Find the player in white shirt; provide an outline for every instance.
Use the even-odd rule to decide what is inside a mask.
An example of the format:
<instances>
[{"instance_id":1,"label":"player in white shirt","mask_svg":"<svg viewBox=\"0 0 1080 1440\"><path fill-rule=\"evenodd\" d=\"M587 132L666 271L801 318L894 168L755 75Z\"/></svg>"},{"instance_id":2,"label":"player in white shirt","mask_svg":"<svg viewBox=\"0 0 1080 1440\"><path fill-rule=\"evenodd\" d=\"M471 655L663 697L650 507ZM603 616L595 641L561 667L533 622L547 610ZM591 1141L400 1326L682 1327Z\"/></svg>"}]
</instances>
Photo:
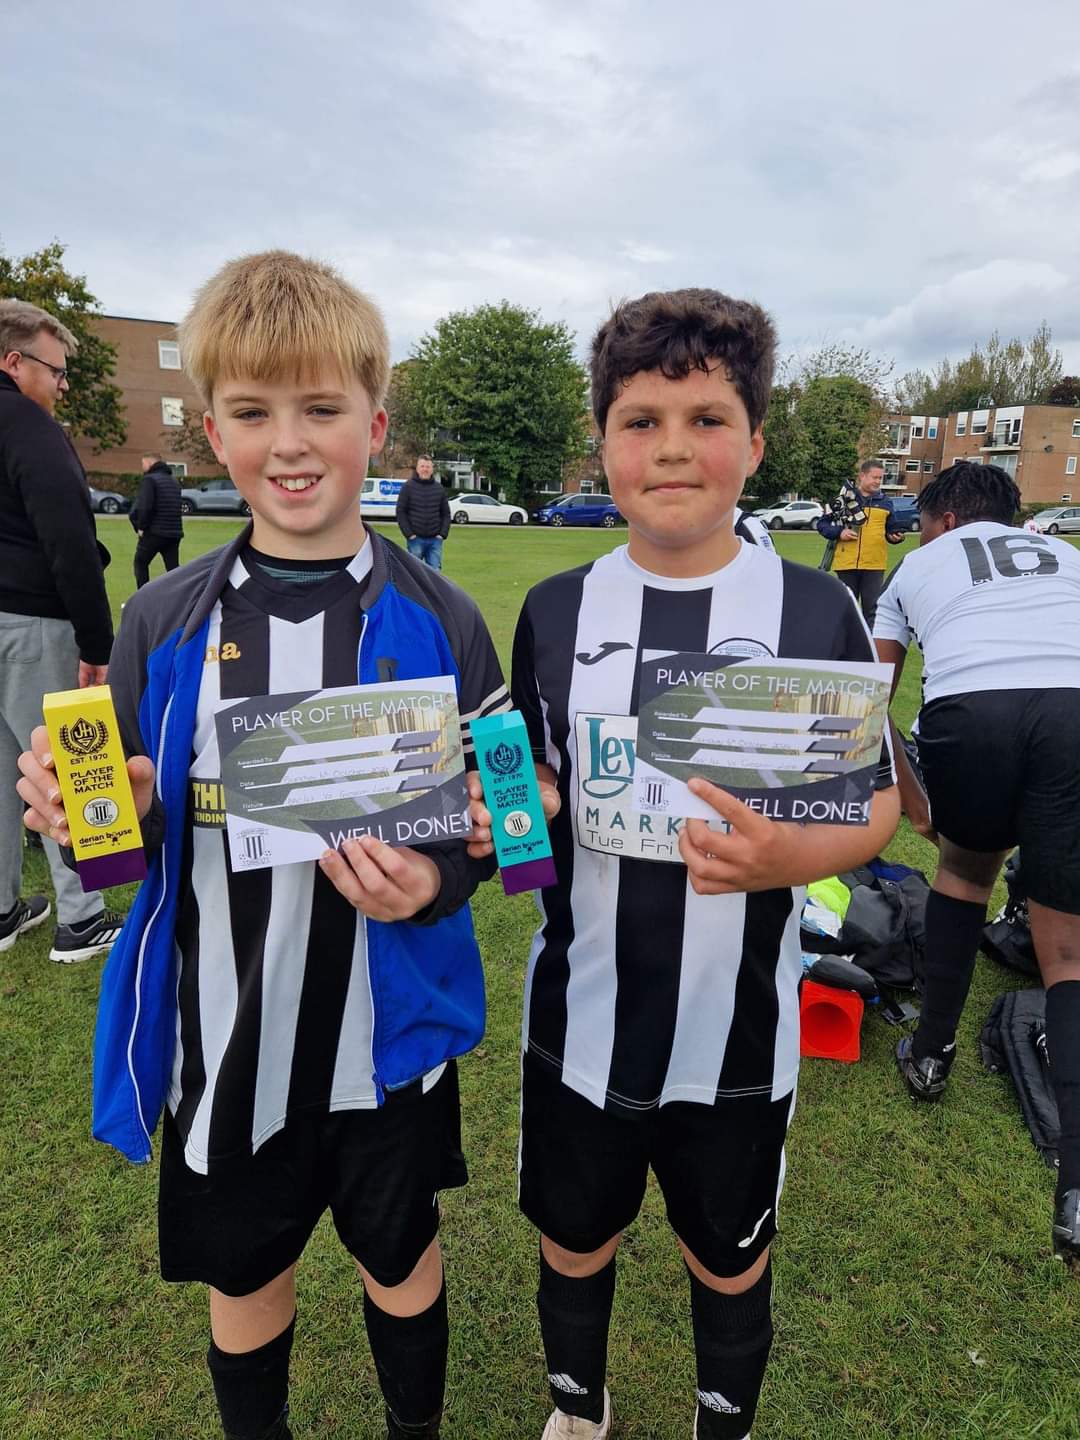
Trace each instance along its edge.
<instances>
[{"instance_id":1,"label":"player in white shirt","mask_svg":"<svg viewBox=\"0 0 1080 1440\"><path fill-rule=\"evenodd\" d=\"M894 692L912 638L924 653L924 698L916 732L925 793L899 749L896 758L904 808L919 831L937 842L941 856L926 915L926 998L917 1030L898 1045L896 1061L913 1097L935 1101L943 1092L955 1055L955 1030L968 992L991 892L1008 851L1021 844L1032 931L1046 993L1046 1037L1061 1129L1053 1241L1056 1257L1080 1266L1080 551L1063 541L1013 528L1021 494L1005 470L964 461L942 472L919 497L923 547L903 559L882 597L873 630L880 660L895 664Z\"/></svg>"}]
</instances>

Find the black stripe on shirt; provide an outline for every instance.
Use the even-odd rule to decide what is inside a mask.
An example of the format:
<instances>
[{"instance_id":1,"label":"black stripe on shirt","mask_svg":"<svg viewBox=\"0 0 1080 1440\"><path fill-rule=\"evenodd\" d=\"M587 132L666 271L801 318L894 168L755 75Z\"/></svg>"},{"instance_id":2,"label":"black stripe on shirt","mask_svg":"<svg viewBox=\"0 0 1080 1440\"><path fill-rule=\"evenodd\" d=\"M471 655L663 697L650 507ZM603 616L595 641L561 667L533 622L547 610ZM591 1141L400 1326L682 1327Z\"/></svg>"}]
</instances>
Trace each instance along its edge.
<instances>
[{"instance_id":1,"label":"black stripe on shirt","mask_svg":"<svg viewBox=\"0 0 1080 1440\"><path fill-rule=\"evenodd\" d=\"M537 651L528 607L519 620L514 642L512 673L512 698L526 719L535 759L546 761L543 714L538 697L538 678L549 701L548 716L553 725L550 736L559 753L558 784L562 804L549 832L559 883L543 892L547 919L543 928L543 964L534 970L530 1003L529 1042L561 1064L565 1049L569 973L568 952L575 933L571 899L574 869L573 818L577 799L571 792L571 766L567 741L572 720L567 724L576 644L566 645L566 635L560 631L554 642ZM584 584L591 565L558 576L547 585L558 587L557 613L575 617L580 613Z\"/></svg>"},{"instance_id":2,"label":"black stripe on shirt","mask_svg":"<svg viewBox=\"0 0 1080 1440\"><path fill-rule=\"evenodd\" d=\"M329 1104L350 978L358 912L319 868L315 870L310 923L304 960L304 978L298 1012L287 1107L290 1116L301 1109Z\"/></svg>"},{"instance_id":3,"label":"black stripe on shirt","mask_svg":"<svg viewBox=\"0 0 1080 1440\"><path fill-rule=\"evenodd\" d=\"M773 1082L775 1048L779 1015L779 1003L775 979L784 929L792 909L793 898L791 889L747 893L740 965L736 982L731 1027L718 1082L718 1091L770 1090ZM745 1018L753 1016L752 1024Z\"/></svg>"},{"instance_id":4,"label":"black stripe on shirt","mask_svg":"<svg viewBox=\"0 0 1080 1440\"><path fill-rule=\"evenodd\" d=\"M267 869L236 874L232 869L226 828L220 832L237 990L236 1020L217 1073L209 1130L208 1155L213 1156L251 1154L255 1100L255 1078L261 1034L263 956L272 895L273 870ZM270 619L237 590L227 587L223 595L220 635L221 648L233 641L238 657L220 664L220 697L224 701L268 693L270 668ZM219 1095L226 1098L224 1104L217 1103Z\"/></svg>"},{"instance_id":5,"label":"black stripe on shirt","mask_svg":"<svg viewBox=\"0 0 1080 1440\"><path fill-rule=\"evenodd\" d=\"M617 985L612 1058L607 1088L610 1096L660 1095L674 1038L681 970L687 873L683 866L625 857L619 861L619 883L616 920ZM642 657L646 650L680 650L703 653L707 651L712 590L661 590L644 587L631 713L637 715ZM651 1059L656 1067L652 1076L642 1071Z\"/></svg>"}]
</instances>

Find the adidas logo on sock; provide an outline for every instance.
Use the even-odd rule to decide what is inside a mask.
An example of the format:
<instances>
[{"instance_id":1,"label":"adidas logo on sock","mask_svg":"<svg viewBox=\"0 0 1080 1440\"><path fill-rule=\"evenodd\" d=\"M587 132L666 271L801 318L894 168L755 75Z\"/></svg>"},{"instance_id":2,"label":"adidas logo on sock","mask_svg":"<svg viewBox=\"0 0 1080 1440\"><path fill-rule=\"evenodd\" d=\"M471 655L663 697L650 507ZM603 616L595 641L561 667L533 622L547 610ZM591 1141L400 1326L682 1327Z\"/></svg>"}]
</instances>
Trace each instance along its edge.
<instances>
[{"instance_id":1,"label":"adidas logo on sock","mask_svg":"<svg viewBox=\"0 0 1080 1440\"><path fill-rule=\"evenodd\" d=\"M730 1403L720 1392L705 1392L699 1389L697 1393L697 1398L700 1404L706 1408L719 1413L732 1414L741 1413L741 1407Z\"/></svg>"},{"instance_id":2,"label":"adidas logo on sock","mask_svg":"<svg viewBox=\"0 0 1080 1440\"><path fill-rule=\"evenodd\" d=\"M583 1396L588 1394L588 1390L575 1382L567 1373L549 1373L548 1378L550 1385L568 1394Z\"/></svg>"}]
</instances>

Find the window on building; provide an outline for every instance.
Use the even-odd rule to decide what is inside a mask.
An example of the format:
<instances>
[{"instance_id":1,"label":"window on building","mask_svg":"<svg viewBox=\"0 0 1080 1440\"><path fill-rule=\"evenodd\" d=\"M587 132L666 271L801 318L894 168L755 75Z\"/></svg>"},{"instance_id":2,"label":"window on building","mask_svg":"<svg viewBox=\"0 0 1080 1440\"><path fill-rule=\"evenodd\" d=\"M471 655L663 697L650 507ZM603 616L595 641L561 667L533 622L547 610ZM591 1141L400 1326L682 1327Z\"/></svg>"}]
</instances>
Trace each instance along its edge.
<instances>
[{"instance_id":1,"label":"window on building","mask_svg":"<svg viewBox=\"0 0 1080 1440\"><path fill-rule=\"evenodd\" d=\"M1075 438L1080 438L1080 419L1077 419L1072 422L1072 436Z\"/></svg>"},{"instance_id":2,"label":"window on building","mask_svg":"<svg viewBox=\"0 0 1080 1440\"><path fill-rule=\"evenodd\" d=\"M988 427L988 412L972 412L971 434L975 435L979 435L987 433Z\"/></svg>"},{"instance_id":3,"label":"window on building","mask_svg":"<svg viewBox=\"0 0 1080 1440\"><path fill-rule=\"evenodd\" d=\"M158 340L159 368L174 370L181 370L181 364L179 344L175 341Z\"/></svg>"},{"instance_id":4,"label":"window on building","mask_svg":"<svg viewBox=\"0 0 1080 1440\"><path fill-rule=\"evenodd\" d=\"M183 462L169 462L169 466L174 477L180 479L186 478L188 466Z\"/></svg>"},{"instance_id":5,"label":"window on building","mask_svg":"<svg viewBox=\"0 0 1080 1440\"><path fill-rule=\"evenodd\" d=\"M911 439L922 439L924 436L924 426L921 424L914 424L913 422L911 429Z\"/></svg>"},{"instance_id":6,"label":"window on building","mask_svg":"<svg viewBox=\"0 0 1080 1440\"><path fill-rule=\"evenodd\" d=\"M1073 455L1066 458L1066 468L1065 473L1068 475L1073 475L1077 473L1077 456Z\"/></svg>"},{"instance_id":7,"label":"window on building","mask_svg":"<svg viewBox=\"0 0 1080 1440\"><path fill-rule=\"evenodd\" d=\"M923 461L923 473L932 474L934 470L934 465L932 461Z\"/></svg>"},{"instance_id":8,"label":"window on building","mask_svg":"<svg viewBox=\"0 0 1080 1440\"><path fill-rule=\"evenodd\" d=\"M162 424L169 427L181 427L184 422L184 408L182 399L175 397L161 397L161 412Z\"/></svg>"},{"instance_id":9,"label":"window on building","mask_svg":"<svg viewBox=\"0 0 1080 1440\"><path fill-rule=\"evenodd\" d=\"M927 436L928 439L936 439L938 434L938 423L936 419L928 421Z\"/></svg>"},{"instance_id":10,"label":"window on building","mask_svg":"<svg viewBox=\"0 0 1080 1440\"><path fill-rule=\"evenodd\" d=\"M1004 469L1008 473L1011 478L1015 480L1017 467L1017 457L1016 453L1007 453L1009 454L1000 455L993 457L993 463L1000 468Z\"/></svg>"},{"instance_id":11,"label":"window on building","mask_svg":"<svg viewBox=\"0 0 1080 1440\"><path fill-rule=\"evenodd\" d=\"M910 473L918 473L920 469L920 462L917 460L909 460L905 462L905 472Z\"/></svg>"},{"instance_id":12,"label":"window on building","mask_svg":"<svg viewBox=\"0 0 1080 1440\"><path fill-rule=\"evenodd\" d=\"M955 419L955 433L957 437L964 436L967 432L967 412L958 413Z\"/></svg>"}]
</instances>

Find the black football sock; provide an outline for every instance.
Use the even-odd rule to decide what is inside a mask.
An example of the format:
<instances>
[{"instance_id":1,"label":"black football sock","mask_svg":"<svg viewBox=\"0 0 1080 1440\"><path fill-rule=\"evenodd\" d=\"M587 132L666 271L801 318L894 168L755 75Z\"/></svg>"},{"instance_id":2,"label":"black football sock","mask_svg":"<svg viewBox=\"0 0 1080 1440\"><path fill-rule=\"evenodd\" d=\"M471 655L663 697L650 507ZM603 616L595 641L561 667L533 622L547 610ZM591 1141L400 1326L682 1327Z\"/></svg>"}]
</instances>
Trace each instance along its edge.
<instances>
[{"instance_id":1,"label":"black football sock","mask_svg":"<svg viewBox=\"0 0 1080 1440\"><path fill-rule=\"evenodd\" d=\"M289 1362L295 1327L295 1315L288 1327L273 1340L253 1351L238 1353L222 1352L212 1340L207 1357L226 1440L289 1440L290 1433L286 1424L289 1377Z\"/></svg>"},{"instance_id":2,"label":"black football sock","mask_svg":"<svg viewBox=\"0 0 1080 1440\"><path fill-rule=\"evenodd\" d=\"M912 1054L917 1061L931 1055L939 1056L954 1046L957 1027L969 990L977 952L986 918L986 904L959 900L932 890L926 904L925 985L921 1015L912 1042Z\"/></svg>"},{"instance_id":3,"label":"black football sock","mask_svg":"<svg viewBox=\"0 0 1080 1440\"><path fill-rule=\"evenodd\" d=\"M616 1279L615 1257L597 1273L580 1279L558 1273L547 1261L541 1249L537 1301L552 1401L561 1412L598 1423L603 1418L608 1336Z\"/></svg>"},{"instance_id":4,"label":"black football sock","mask_svg":"<svg viewBox=\"0 0 1080 1440\"><path fill-rule=\"evenodd\" d=\"M1080 980L1054 983L1045 993L1046 1041L1052 1082L1058 1108L1060 1125L1058 1195L1080 1187Z\"/></svg>"},{"instance_id":5,"label":"black football sock","mask_svg":"<svg viewBox=\"0 0 1080 1440\"><path fill-rule=\"evenodd\" d=\"M442 1414L448 1351L448 1318L445 1282L436 1299L429 1308L415 1316L396 1317L380 1309L365 1292L364 1313L369 1343L387 1410L388 1433L392 1437L437 1437Z\"/></svg>"},{"instance_id":6,"label":"black football sock","mask_svg":"<svg viewBox=\"0 0 1080 1440\"><path fill-rule=\"evenodd\" d=\"M736 1295L723 1294L707 1287L689 1271L693 1328L697 1369L697 1433L700 1440L740 1440L750 1434L773 1338L771 1314L771 1261L751 1289Z\"/></svg>"}]
</instances>

